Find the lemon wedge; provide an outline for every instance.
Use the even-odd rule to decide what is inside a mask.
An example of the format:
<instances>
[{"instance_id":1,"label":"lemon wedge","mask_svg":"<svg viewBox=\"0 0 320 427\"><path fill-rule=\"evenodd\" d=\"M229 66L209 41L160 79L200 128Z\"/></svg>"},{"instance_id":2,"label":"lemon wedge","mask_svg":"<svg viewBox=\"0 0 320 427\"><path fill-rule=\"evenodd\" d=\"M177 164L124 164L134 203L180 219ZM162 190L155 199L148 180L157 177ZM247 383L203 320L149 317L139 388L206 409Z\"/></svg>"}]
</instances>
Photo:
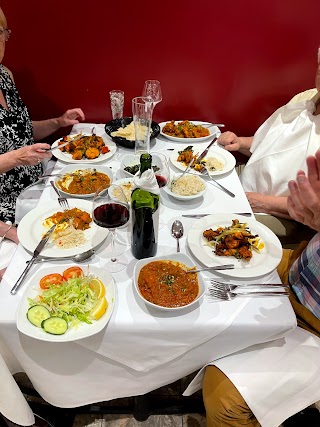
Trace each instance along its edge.
<instances>
[{"instance_id":1,"label":"lemon wedge","mask_svg":"<svg viewBox=\"0 0 320 427\"><path fill-rule=\"evenodd\" d=\"M101 298L105 296L105 288L103 284L99 279L95 278L93 279L92 279L90 283L90 287L94 292L97 297L97 298Z\"/></svg>"},{"instance_id":2,"label":"lemon wedge","mask_svg":"<svg viewBox=\"0 0 320 427\"><path fill-rule=\"evenodd\" d=\"M91 316L96 320L99 320L105 313L107 309L108 305L107 301L105 297L101 297L103 298L100 298L95 306L92 310L91 312Z\"/></svg>"}]
</instances>

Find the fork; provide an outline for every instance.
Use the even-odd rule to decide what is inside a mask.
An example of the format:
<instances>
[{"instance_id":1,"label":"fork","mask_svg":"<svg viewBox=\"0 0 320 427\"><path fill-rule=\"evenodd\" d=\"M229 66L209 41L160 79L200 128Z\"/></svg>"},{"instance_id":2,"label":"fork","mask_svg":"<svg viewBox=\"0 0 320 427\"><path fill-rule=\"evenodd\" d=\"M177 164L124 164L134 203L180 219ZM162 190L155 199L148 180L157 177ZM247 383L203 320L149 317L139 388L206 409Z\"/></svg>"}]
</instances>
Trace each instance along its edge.
<instances>
[{"instance_id":1,"label":"fork","mask_svg":"<svg viewBox=\"0 0 320 427\"><path fill-rule=\"evenodd\" d=\"M289 292L285 291L271 292L270 291L266 292L254 292L256 291L251 292L247 292L237 293L226 290L216 289L209 289L209 292L210 296L223 300L228 301L235 299L237 297L249 297L256 296L260 297L279 296L289 296Z\"/></svg>"},{"instance_id":2,"label":"fork","mask_svg":"<svg viewBox=\"0 0 320 427\"><path fill-rule=\"evenodd\" d=\"M212 177L209 173L206 167L205 166L205 170L201 172L201 174L210 178L213 182L215 184L222 190L230 196L232 197L236 197L234 196L236 195L229 190L220 184L219 182L212 178Z\"/></svg>"},{"instance_id":3,"label":"fork","mask_svg":"<svg viewBox=\"0 0 320 427\"><path fill-rule=\"evenodd\" d=\"M283 284L233 284L218 282L212 279L210 281L213 287L209 288L209 293L211 289L214 290L225 290L232 291L238 289L236 288L249 287L262 287L260 288L266 290L270 291L269 287L278 287L282 288L289 289L289 285Z\"/></svg>"},{"instance_id":4,"label":"fork","mask_svg":"<svg viewBox=\"0 0 320 427\"><path fill-rule=\"evenodd\" d=\"M61 195L57 188L56 187L53 181L50 181L50 183L55 191L58 195L58 201L60 205L64 211L70 209L69 206L67 199L65 197L61 197Z\"/></svg>"}]
</instances>

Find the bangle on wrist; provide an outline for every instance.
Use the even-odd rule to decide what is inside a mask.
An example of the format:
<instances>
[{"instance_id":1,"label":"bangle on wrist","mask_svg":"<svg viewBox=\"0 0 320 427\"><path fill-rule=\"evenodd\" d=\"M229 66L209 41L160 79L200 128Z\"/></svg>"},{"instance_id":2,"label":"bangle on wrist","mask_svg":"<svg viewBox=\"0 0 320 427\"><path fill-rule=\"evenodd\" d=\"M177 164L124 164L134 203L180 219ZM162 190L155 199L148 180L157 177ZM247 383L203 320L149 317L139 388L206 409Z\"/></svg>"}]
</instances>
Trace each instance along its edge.
<instances>
[{"instance_id":1,"label":"bangle on wrist","mask_svg":"<svg viewBox=\"0 0 320 427\"><path fill-rule=\"evenodd\" d=\"M3 236L1 236L1 240L5 239L6 237L6 236L11 229L11 228L15 226L15 224L10 224L5 232Z\"/></svg>"}]
</instances>

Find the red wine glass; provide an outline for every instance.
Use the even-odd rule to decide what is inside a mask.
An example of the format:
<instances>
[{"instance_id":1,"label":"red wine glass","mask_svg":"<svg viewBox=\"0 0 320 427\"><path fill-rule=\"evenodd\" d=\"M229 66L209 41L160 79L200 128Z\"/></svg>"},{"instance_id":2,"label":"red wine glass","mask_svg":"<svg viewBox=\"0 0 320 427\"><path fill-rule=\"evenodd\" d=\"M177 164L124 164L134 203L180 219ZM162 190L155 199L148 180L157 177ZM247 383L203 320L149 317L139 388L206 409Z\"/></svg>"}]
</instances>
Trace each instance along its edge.
<instances>
[{"instance_id":1,"label":"red wine glass","mask_svg":"<svg viewBox=\"0 0 320 427\"><path fill-rule=\"evenodd\" d=\"M110 251L103 253L102 258L105 254L110 260L102 266L112 272L118 272L126 268L127 263L125 259L120 257L125 250L127 246L115 241L115 233L117 228L125 226L129 222L130 213L128 201L121 187L122 186L112 184L108 189L99 188L95 194L93 202L93 207L92 216L95 223L99 226L108 229L111 235L111 240Z\"/></svg>"}]
</instances>

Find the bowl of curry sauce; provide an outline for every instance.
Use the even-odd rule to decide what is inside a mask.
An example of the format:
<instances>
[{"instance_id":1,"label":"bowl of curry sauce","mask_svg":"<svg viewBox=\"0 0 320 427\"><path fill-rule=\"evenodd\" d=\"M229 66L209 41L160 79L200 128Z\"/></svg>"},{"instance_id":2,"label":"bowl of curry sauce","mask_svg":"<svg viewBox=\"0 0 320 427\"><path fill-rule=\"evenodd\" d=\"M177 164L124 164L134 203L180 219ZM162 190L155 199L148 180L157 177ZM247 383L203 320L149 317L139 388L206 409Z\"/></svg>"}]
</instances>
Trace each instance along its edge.
<instances>
[{"instance_id":1,"label":"bowl of curry sauce","mask_svg":"<svg viewBox=\"0 0 320 427\"><path fill-rule=\"evenodd\" d=\"M133 277L134 285L138 295L146 304L161 310L180 310L195 304L202 298L205 292L205 283L200 273L188 273L188 271L197 268L190 257L182 253L175 253L167 256L147 258L138 261L135 267Z\"/></svg>"}]
</instances>

